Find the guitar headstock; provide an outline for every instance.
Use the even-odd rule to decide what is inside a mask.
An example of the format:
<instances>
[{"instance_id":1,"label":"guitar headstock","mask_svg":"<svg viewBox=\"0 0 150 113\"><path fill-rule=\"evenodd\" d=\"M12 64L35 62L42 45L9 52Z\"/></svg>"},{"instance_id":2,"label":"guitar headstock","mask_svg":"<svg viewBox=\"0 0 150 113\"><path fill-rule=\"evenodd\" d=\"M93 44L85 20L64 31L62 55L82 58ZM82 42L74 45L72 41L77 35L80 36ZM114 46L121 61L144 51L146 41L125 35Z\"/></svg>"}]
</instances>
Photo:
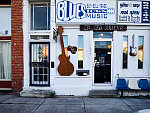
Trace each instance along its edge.
<instances>
[{"instance_id":1,"label":"guitar headstock","mask_svg":"<svg viewBox=\"0 0 150 113\"><path fill-rule=\"evenodd\" d=\"M135 35L134 33L133 36L133 40L135 36Z\"/></svg>"},{"instance_id":2,"label":"guitar headstock","mask_svg":"<svg viewBox=\"0 0 150 113\"><path fill-rule=\"evenodd\" d=\"M62 26L58 26L58 30L59 34L62 34L63 30Z\"/></svg>"}]
</instances>

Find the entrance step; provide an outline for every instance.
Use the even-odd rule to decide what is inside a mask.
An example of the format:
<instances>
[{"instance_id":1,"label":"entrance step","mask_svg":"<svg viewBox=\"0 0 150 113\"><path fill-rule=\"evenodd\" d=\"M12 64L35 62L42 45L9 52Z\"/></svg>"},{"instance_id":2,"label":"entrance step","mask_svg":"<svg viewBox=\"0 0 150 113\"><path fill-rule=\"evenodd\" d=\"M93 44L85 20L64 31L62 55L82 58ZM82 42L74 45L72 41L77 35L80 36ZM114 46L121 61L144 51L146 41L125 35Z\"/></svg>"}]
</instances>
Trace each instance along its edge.
<instances>
[{"instance_id":1,"label":"entrance step","mask_svg":"<svg viewBox=\"0 0 150 113\"><path fill-rule=\"evenodd\" d=\"M20 96L25 97L41 97L46 98L44 97L50 98L54 98L55 96L55 91L49 90L30 90L32 91L26 90L24 90L20 92Z\"/></svg>"},{"instance_id":2,"label":"entrance step","mask_svg":"<svg viewBox=\"0 0 150 113\"><path fill-rule=\"evenodd\" d=\"M119 98L120 96L118 92L114 90L93 90L89 91L89 97L92 98Z\"/></svg>"}]
</instances>

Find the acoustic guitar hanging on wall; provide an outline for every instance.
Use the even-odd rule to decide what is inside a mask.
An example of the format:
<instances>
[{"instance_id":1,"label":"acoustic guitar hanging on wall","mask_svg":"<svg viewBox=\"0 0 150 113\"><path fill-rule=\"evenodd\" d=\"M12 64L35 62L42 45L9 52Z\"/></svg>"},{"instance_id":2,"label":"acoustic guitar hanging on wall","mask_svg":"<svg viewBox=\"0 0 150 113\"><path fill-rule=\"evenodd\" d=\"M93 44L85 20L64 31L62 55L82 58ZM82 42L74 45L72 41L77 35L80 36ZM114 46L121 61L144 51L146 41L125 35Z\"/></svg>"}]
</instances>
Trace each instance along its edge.
<instances>
[{"instance_id":1,"label":"acoustic guitar hanging on wall","mask_svg":"<svg viewBox=\"0 0 150 113\"><path fill-rule=\"evenodd\" d=\"M134 35L135 36L134 34L132 38L133 44L131 47L130 45L130 56L136 56L137 52L136 54L136 47L134 47Z\"/></svg>"},{"instance_id":2,"label":"acoustic guitar hanging on wall","mask_svg":"<svg viewBox=\"0 0 150 113\"><path fill-rule=\"evenodd\" d=\"M69 61L70 57L71 56L66 56L64 48L64 46L62 34L63 31L62 26L58 26L58 32L59 30L61 44L62 54L60 54L58 58L59 58L60 62L60 65L59 63L57 70L58 68L58 73L62 76L69 76L74 72L74 68L73 64Z\"/></svg>"}]
</instances>

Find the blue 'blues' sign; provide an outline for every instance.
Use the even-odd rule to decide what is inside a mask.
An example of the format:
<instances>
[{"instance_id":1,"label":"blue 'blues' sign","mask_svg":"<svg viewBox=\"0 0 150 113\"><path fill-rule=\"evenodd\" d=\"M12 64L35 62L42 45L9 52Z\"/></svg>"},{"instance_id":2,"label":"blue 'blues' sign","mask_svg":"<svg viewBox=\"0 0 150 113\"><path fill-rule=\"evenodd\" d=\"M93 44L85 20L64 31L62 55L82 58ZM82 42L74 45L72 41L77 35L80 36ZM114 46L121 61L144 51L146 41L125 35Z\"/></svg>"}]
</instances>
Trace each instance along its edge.
<instances>
[{"instance_id":1,"label":"blue 'blues' sign","mask_svg":"<svg viewBox=\"0 0 150 113\"><path fill-rule=\"evenodd\" d=\"M76 0L70 0L72 1L66 0L57 0L56 5L56 22L62 22L60 23L67 22L79 22L77 23L84 22L93 23L93 22L97 23L98 22L108 22L114 23L116 22L115 7L115 1L107 0L108 1L98 0L100 1L94 0L90 1Z\"/></svg>"}]
</instances>

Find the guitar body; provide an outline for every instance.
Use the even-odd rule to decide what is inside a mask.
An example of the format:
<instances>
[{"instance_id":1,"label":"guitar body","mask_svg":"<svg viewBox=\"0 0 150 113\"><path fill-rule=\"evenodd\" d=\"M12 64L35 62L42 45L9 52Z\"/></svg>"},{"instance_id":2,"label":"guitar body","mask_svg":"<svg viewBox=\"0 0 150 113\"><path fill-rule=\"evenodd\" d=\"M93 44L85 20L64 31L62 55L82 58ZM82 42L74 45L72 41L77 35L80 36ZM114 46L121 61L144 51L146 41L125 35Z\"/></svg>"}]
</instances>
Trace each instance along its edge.
<instances>
[{"instance_id":1,"label":"guitar body","mask_svg":"<svg viewBox=\"0 0 150 113\"><path fill-rule=\"evenodd\" d=\"M134 36L136 35L133 35L132 39L133 37L133 46L130 46L130 56L136 56L137 52L136 51L136 47L134 47Z\"/></svg>"},{"instance_id":2,"label":"guitar body","mask_svg":"<svg viewBox=\"0 0 150 113\"><path fill-rule=\"evenodd\" d=\"M60 62L60 64L58 66L58 71L60 75L65 76L69 76L74 72L74 68L73 64L69 61L70 57L71 56L68 57L64 54L60 54L58 58L59 58Z\"/></svg>"},{"instance_id":3,"label":"guitar body","mask_svg":"<svg viewBox=\"0 0 150 113\"><path fill-rule=\"evenodd\" d=\"M132 56L136 56L136 48L134 48L130 46L130 55Z\"/></svg>"}]
</instances>

